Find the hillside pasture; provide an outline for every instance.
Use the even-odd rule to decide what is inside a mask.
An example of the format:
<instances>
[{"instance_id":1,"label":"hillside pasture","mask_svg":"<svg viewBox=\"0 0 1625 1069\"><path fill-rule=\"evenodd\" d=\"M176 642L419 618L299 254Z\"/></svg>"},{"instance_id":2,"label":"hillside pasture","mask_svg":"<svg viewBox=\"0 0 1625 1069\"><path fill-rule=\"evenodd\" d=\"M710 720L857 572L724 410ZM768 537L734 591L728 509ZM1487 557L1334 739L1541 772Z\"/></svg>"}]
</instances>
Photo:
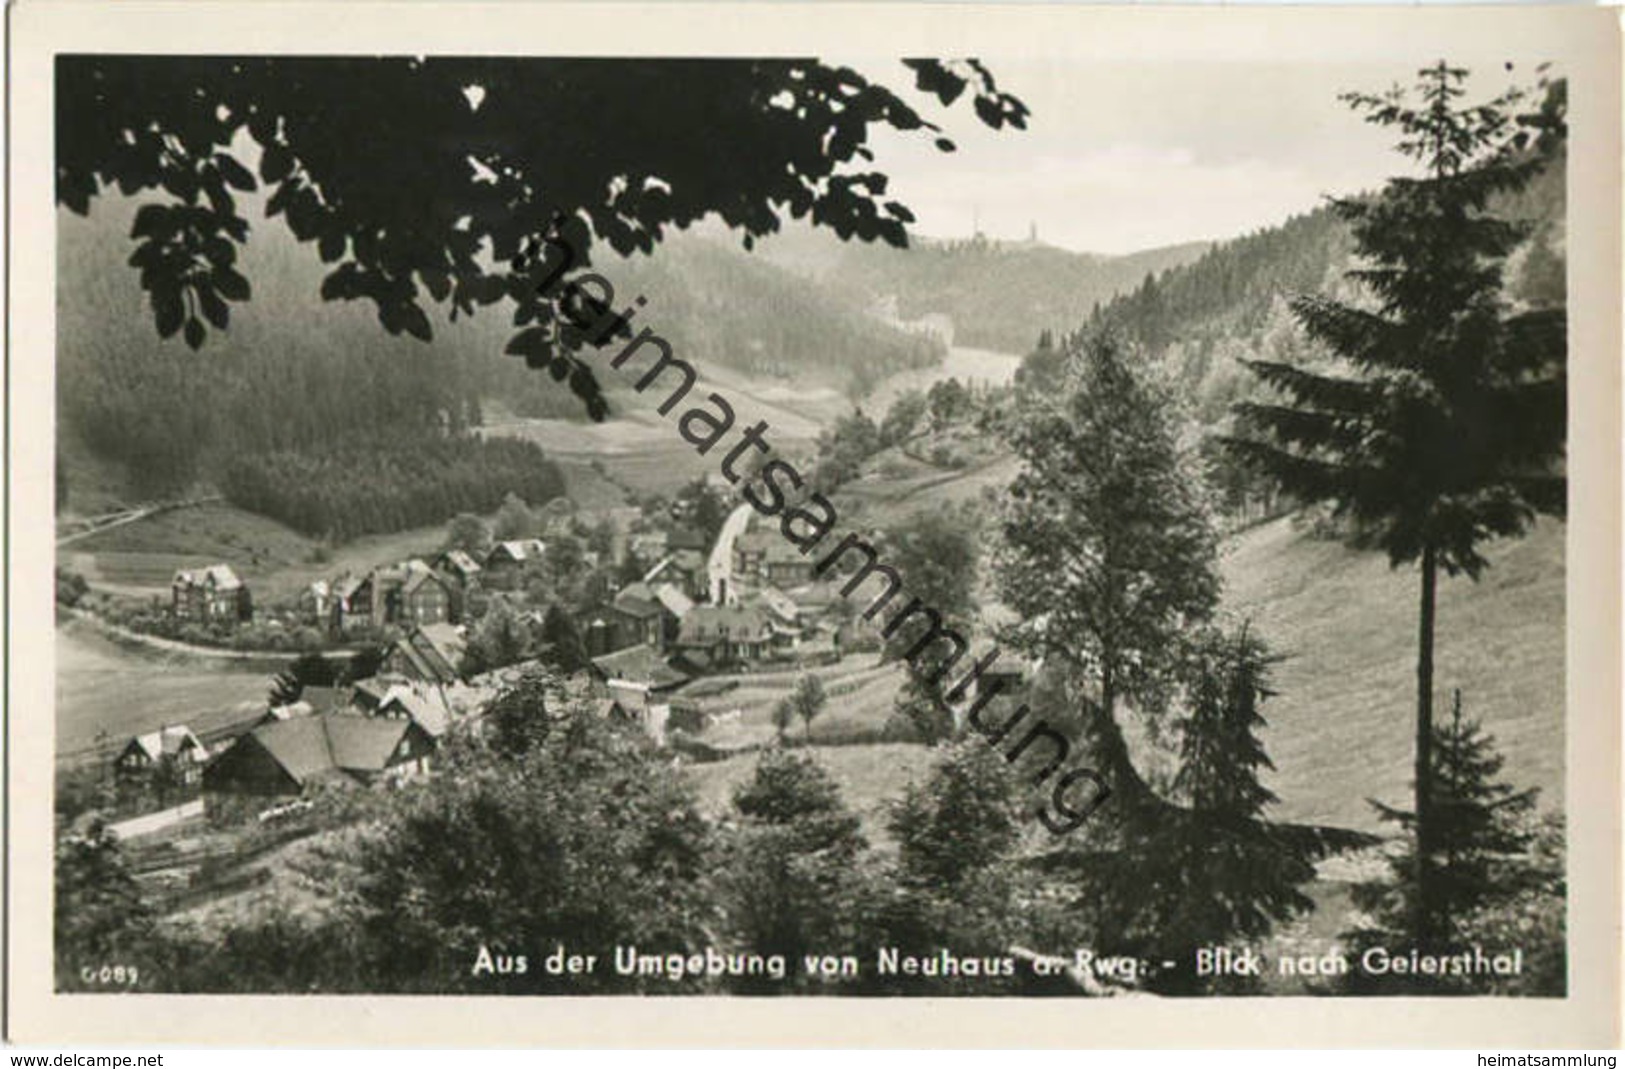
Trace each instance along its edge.
<instances>
[{"instance_id":1,"label":"hillside pasture","mask_svg":"<svg viewBox=\"0 0 1625 1069\"><path fill-rule=\"evenodd\" d=\"M201 735L237 723L263 712L271 681L263 667L247 667L125 649L81 623L69 620L56 628L54 649L56 664L55 752L59 759L77 760L92 757L102 731L111 745L122 745L129 737L168 725L186 724ZM19 718L19 730L30 730L26 715Z\"/></svg>"},{"instance_id":2,"label":"hillside pasture","mask_svg":"<svg viewBox=\"0 0 1625 1069\"><path fill-rule=\"evenodd\" d=\"M1390 570L1386 557L1313 537L1284 518L1259 526L1231 540L1223 555L1227 610L1251 624L1286 659L1274 669L1275 696L1262 707L1268 726L1262 735L1276 770L1265 782L1282 798L1276 816L1374 830L1380 828L1367 798L1409 806L1414 734L1418 573L1413 565ZM1564 524L1544 520L1527 538L1489 544L1490 567L1479 581L1441 577L1438 597L1435 716L1449 718L1453 689L1461 689L1464 717L1481 721L1508 760L1502 774L1513 785L1541 787L1541 804L1559 808L1563 803L1564 741Z\"/></svg>"},{"instance_id":3,"label":"hillside pasture","mask_svg":"<svg viewBox=\"0 0 1625 1069\"><path fill-rule=\"evenodd\" d=\"M877 738L891 716L903 681L903 671L897 663L877 665L870 654L846 658L839 664L810 671L823 681L828 699L823 713L812 721L810 734L799 720L786 733L798 742L810 737L812 743L849 741L855 737ZM699 736L702 742L724 749L745 749L768 745L778 733L772 718L777 704L790 693L800 672L776 672L727 677L738 684L723 692L698 700L699 707L716 718L716 722Z\"/></svg>"}]
</instances>

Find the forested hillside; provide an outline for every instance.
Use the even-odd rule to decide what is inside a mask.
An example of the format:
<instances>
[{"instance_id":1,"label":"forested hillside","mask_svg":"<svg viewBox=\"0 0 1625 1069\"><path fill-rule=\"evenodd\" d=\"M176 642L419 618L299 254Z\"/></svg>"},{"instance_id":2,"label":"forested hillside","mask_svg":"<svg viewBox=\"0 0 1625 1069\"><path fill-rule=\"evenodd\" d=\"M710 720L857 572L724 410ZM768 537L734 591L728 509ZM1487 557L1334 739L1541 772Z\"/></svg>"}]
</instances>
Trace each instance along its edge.
<instances>
[{"instance_id":1,"label":"forested hillside","mask_svg":"<svg viewBox=\"0 0 1625 1069\"><path fill-rule=\"evenodd\" d=\"M319 301L320 265L311 250L298 248L278 230L269 230L251 243L238 268L252 283L252 299L238 308L218 342L194 353L176 337L163 342L152 332L137 274L126 263L134 204L107 198L87 220L63 212L59 217L58 360L59 434L124 467L131 496L169 495L197 482L216 482L227 459L237 464L274 451L322 450L364 438L454 435L479 418L479 399L537 379L481 343L474 332L442 324L435 345L387 336L363 308ZM560 411L580 412L566 397Z\"/></svg>"},{"instance_id":2,"label":"forested hillside","mask_svg":"<svg viewBox=\"0 0 1625 1069\"><path fill-rule=\"evenodd\" d=\"M1350 301L1360 297L1344 274L1353 267L1353 244L1346 226L1326 207L1214 247L1192 263L1145 277L1135 289L1102 306L1089 323L1110 325L1163 361L1205 426L1226 419L1230 405L1256 387L1238 360L1252 358L1313 362L1321 356L1309 350L1284 302L1294 294L1319 293ZM1561 303L1564 291L1564 167L1559 163L1540 175L1528 189L1492 208L1500 217L1531 223L1532 235L1508 265L1509 298L1526 306Z\"/></svg>"},{"instance_id":3,"label":"forested hillside","mask_svg":"<svg viewBox=\"0 0 1625 1069\"><path fill-rule=\"evenodd\" d=\"M910 249L842 244L822 234L791 228L760 245L763 255L848 297L869 304L895 297L898 317L909 321L930 313L945 314L954 321L956 344L1013 353L1026 352L1043 330L1066 330L1087 318L1093 307L1133 288L1150 272L1160 272L1192 261L1211 245L1197 242L1117 256L1076 253L1036 241L946 240L916 237Z\"/></svg>"},{"instance_id":4,"label":"forested hillside","mask_svg":"<svg viewBox=\"0 0 1625 1069\"><path fill-rule=\"evenodd\" d=\"M945 347L935 339L905 333L868 314L867 303L840 289L794 275L766 259L703 237L679 235L665 241L652 257L610 262L598 266L616 286L619 300L630 301L635 294L649 297L639 321L670 341L678 353L700 367L722 365L760 376L795 378L799 383L822 382L856 396L895 372L933 366L941 361Z\"/></svg>"},{"instance_id":5,"label":"forested hillside","mask_svg":"<svg viewBox=\"0 0 1625 1069\"><path fill-rule=\"evenodd\" d=\"M318 299L324 268L312 248L298 246L279 228L267 228L250 243L237 267L253 288L251 300L234 308L228 330L199 353L153 334L137 272L127 264L135 203L106 197L88 218L59 214L58 415L72 455L89 454L122 470L131 498L170 495L199 484L218 485L252 509L277 501L277 517L313 534L384 530L376 521L316 521L333 510L310 502L312 487L269 490L296 474L328 469L331 456L364 448L397 450L418 437L456 436L482 420L482 401L500 397L506 409L527 417L585 418L580 402L551 378L502 353L512 327L508 315L494 311L455 323L436 320L432 345L384 333L366 308ZM649 259L597 263L628 303L638 293L649 298L640 324L656 330L692 362L861 390L893 371L933 365L943 356L940 343L897 330L758 258L705 239L678 235ZM430 523L442 519L404 497L375 511ZM489 496L461 478L439 497ZM506 468L513 456L484 464L459 456L466 472ZM328 499L351 495L329 486ZM72 507L72 465L65 467ZM610 380L612 417L617 382Z\"/></svg>"}]
</instances>

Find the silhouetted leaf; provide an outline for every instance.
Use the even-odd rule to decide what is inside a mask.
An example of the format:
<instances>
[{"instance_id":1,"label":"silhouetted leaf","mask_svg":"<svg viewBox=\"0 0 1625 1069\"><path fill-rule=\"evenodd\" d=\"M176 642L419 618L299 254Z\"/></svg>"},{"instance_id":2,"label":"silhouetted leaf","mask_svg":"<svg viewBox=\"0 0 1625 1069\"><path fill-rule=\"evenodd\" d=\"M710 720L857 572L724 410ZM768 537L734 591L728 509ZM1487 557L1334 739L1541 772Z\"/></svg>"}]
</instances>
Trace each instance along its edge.
<instances>
[{"instance_id":1,"label":"silhouetted leaf","mask_svg":"<svg viewBox=\"0 0 1625 1069\"><path fill-rule=\"evenodd\" d=\"M156 327L161 337L168 338L180 330L185 319L185 309L183 297L178 287L166 287L152 291L152 297Z\"/></svg>"}]
</instances>

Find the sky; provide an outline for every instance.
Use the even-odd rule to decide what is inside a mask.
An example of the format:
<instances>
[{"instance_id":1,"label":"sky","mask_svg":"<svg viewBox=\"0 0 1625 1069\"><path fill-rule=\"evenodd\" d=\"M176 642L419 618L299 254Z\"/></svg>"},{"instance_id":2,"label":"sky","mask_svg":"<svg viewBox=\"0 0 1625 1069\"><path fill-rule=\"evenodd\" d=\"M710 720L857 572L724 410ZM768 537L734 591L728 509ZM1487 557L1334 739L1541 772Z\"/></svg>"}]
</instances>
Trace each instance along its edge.
<instances>
[{"instance_id":1,"label":"sky","mask_svg":"<svg viewBox=\"0 0 1625 1069\"><path fill-rule=\"evenodd\" d=\"M1188 241L1228 238L1269 226L1323 203L1325 196L1358 193L1408 170L1408 161L1392 150L1394 131L1370 125L1336 97L1343 91L1379 92L1414 79L1415 63L1370 64L1221 62L1099 63L1007 60L982 57L1002 89L1020 97L1032 111L1027 130L992 131L978 122L963 99L948 113L928 100L923 114L942 123L959 148L949 155L934 150L930 138L885 132L875 140L876 165L892 177L890 192L914 210L920 234L943 237L969 236L976 221L990 238L1019 239L1036 223L1039 240L1079 252L1122 253ZM1512 73L1495 67L1475 69L1469 81L1469 100L1491 97L1512 82L1534 83L1532 66ZM896 88L912 87L906 68L865 62L860 69Z\"/></svg>"}]
</instances>

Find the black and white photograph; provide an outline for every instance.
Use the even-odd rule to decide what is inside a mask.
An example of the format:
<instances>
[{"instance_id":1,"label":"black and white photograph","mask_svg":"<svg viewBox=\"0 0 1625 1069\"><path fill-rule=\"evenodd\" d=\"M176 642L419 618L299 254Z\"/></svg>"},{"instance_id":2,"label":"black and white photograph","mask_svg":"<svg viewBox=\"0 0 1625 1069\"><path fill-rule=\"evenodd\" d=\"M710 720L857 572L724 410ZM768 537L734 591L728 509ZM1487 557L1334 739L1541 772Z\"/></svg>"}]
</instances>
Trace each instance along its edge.
<instances>
[{"instance_id":1,"label":"black and white photograph","mask_svg":"<svg viewBox=\"0 0 1625 1069\"><path fill-rule=\"evenodd\" d=\"M1013 30L985 49L915 53L907 36L776 47L548 54L540 37L501 50L62 48L49 56L50 412L17 412L48 433L55 613L32 624L51 707L10 706L10 724L52 739L47 765L28 771L50 805L49 980L52 995L282 995L885 1000L1115 1000L1124 1007L1265 999L1553 1004L1577 995L1573 819L1586 797L1617 817L1618 781L1577 784L1572 665L1576 377L1619 356L1575 344L1572 57L1516 34L1266 58L1012 47ZM1617 750L1618 694L1604 694L1591 730Z\"/></svg>"}]
</instances>

